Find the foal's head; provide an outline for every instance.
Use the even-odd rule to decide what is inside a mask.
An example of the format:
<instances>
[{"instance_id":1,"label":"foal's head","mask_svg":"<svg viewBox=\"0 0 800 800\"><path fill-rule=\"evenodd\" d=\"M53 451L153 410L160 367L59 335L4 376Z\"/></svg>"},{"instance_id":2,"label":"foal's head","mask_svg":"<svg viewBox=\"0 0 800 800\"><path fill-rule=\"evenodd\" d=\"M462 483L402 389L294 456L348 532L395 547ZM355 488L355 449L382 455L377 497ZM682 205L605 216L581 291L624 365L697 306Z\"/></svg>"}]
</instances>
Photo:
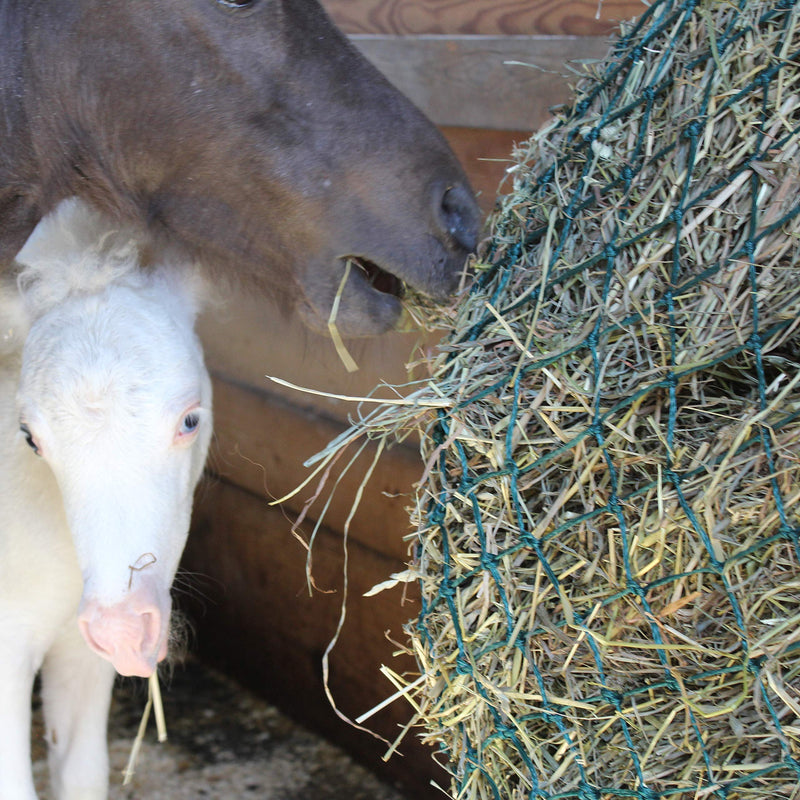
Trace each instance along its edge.
<instances>
[{"instance_id":1,"label":"foal's head","mask_svg":"<svg viewBox=\"0 0 800 800\"><path fill-rule=\"evenodd\" d=\"M202 470L211 435L211 385L193 325L199 299L192 274L184 268L166 264L145 272L138 267L136 248L125 235L101 230L99 219L78 204L69 203L43 222L18 257L29 266L20 279L33 321L24 346L18 397L21 431L35 456L46 460L58 482L84 581L81 623L88 644L111 659L121 673L146 673L165 653L170 604L169 591L188 532L193 492Z\"/></svg>"}]
</instances>

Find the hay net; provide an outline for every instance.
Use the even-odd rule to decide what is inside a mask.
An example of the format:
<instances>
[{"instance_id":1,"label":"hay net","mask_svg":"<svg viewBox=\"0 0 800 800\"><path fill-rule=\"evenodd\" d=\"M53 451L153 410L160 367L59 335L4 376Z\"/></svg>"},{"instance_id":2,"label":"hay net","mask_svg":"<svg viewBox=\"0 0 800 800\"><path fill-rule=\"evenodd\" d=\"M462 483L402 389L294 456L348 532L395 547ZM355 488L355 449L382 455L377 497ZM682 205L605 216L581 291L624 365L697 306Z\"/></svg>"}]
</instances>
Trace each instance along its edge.
<instances>
[{"instance_id":1,"label":"hay net","mask_svg":"<svg viewBox=\"0 0 800 800\"><path fill-rule=\"evenodd\" d=\"M513 190L502 198L469 295L452 311L448 334L431 366L432 378L410 395L416 405L388 405L360 416L351 434L380 439L421 431L425 470L412 515L423 612L406 629L424 681L411 695L424 739L439 746L456 798L733 798L800 797L800 274L800 69L800 17L795 2L655 1L579 84L575 101L514 154Z\"/></svg>"}]
</instances>

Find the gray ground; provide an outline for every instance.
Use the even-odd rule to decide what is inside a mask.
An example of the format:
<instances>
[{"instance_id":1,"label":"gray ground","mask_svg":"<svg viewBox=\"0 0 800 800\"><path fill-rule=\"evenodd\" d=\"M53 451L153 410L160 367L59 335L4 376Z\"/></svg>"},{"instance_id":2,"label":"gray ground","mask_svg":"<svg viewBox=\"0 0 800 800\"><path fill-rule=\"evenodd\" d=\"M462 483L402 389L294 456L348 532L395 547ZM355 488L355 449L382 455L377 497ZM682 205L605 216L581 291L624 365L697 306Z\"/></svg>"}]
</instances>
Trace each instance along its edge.
<instances>
[{"instance_id":1,"label":"gray ground","mask_svg":"<svg viewBox=\"0 0 800 800\"><path fill-rule=\"evenodd\" d=\"M282 714L222 676L191 661L176 670L168 686L161 686L169 738L166 743L158 744L153 717L140 753L133 782L123 788L120 775L126 764L146 700L146 682L125 680L116 688L109 727L112 781L109 800L234 800L239 797L272 800L403 800L403 796L351 761L342 751L290 721ZM41 738L41 718L37 712L34 727L34 770L41 799L48 800L45 751Z\"/></svg>"}]
</instances>

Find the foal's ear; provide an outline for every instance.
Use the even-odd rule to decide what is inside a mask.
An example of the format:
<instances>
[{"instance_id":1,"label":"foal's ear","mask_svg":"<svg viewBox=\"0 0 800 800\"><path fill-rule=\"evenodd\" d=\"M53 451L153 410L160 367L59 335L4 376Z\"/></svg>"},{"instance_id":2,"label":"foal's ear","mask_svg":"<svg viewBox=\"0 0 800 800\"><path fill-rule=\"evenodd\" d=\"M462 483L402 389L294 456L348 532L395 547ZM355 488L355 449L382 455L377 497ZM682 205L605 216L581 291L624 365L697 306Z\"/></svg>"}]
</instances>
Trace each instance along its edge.
<instances>
[{"instance_id":1,"label":"foal's ear","mask_svg":"<svg viewBox=\"0 0 800 800\"><path fill-rule=\"evenodd\" d=\"M51 270L58 264L80 258L84 259L95 253L110 230L109 222L85 203L74 197L63 201L51 212L42 218L16 257L18 263L30 269L41 270Z\"/></svg>"},{"instance_id":2,"label":"foal's ear","mask_svg":"<svg viewBox=\"0 0 800 800\"><path fill-rule=\"evenodd\" d=\"M100 290L119 277L135 272L138 266L139 249L132 232L119 229L106 217L75 197L60 202L55 210L42 219L16 257L16 261L22 268L18 278L18 286L30 313L36 317L56 305L73 292L92 292Z\"/></svg>"}]
</instances>

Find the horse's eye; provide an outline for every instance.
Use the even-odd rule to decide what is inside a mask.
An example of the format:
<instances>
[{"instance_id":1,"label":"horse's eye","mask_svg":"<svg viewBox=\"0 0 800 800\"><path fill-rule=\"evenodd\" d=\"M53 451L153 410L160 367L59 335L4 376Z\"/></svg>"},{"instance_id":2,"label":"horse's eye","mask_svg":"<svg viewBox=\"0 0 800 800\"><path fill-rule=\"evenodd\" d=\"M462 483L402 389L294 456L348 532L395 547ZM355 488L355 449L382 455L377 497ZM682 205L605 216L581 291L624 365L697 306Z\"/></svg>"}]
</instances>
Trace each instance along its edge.
<instances>
[{"instance_id":1,"label":"horse's eye","mask_svg":"<svg viewBox=\"0 0 800 800\"><path fill-rule=\"evenodd\" d=\"M20 423L20 431L24 436L27 444L29 445L36 455L40 455L39 447L34 438L29 428L26 423Z\"/></svg>"},{"instance_id":2,"label":"horse's eye","mask_svg":"<svg viewBox=\"0 0 800 800\"><path fill-rule=\"evenodd\" d=\"M257 0L216 0L217 4L225 8L232 9L242 9L251 7L256 4Z\"/></svg>"}]
</instances>

